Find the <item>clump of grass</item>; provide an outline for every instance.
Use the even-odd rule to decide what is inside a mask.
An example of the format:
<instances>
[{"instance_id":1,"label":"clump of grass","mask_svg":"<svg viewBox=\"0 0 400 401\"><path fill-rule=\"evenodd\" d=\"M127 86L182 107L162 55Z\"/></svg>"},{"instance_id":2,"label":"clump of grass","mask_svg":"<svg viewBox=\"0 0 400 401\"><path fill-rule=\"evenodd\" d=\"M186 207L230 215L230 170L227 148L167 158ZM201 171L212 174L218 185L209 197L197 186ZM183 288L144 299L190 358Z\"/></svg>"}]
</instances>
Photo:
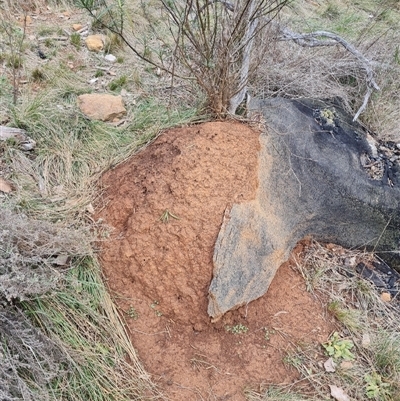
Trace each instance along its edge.
<instances>
[{"instance_id":1,"label":"clump of grass","mask_svg":"<svg viewBox=\"0 0 400 401\"><path fill-rule=\"evenodd\" d=\"M87 230L75 228L73 230L67 227L46 222L30 219L23 215L11 211L6 208L0 208L0 216L2 223L2 229L0 233L0 273L1 277L0 286L0 299L9 302L16 300L22 301L42 294L55 287L62 278L61 272L63 267L68 267L68 259L73 257L78 258L91 253L91 237ZM60 256L66 261L60 263Z\"/></svg>"},{"instance_id":2,"label":"clump of grass","mask_svg":"<svg viewBox=\"0 0 400 401\"><path fill-rule=\"evenodd\" d=\"M56 220L74 216L74 219L86 218L86 205L90 203L95 195L95 184L101 173L111 165L124 160L164 128L189 120L195 116L196 110L192 108L170 111L158 101L147 99L138 102L133 113L131 123L122 128L112 127L105 123L88 119L78 111L77 96L83 93L91 92L91 88L84 80L80 81L69 69L60 68L54 71L46 71L48 85L41 93L31 98L26 97L12 112L12 122L14 126L26 129L38 145L38 151L35 158L31 158L25 153L16 149L10 149L5 156L9 158L15 181L19 182L19 190L14 199L29 214ZM39 186L37 178L41 177Z\"/></svg>"},{"instance_id":3,"label":"clump of grass","mask_svg":"<svg viewBox=\"0 0 400 401\"><path fill-rule=\"evenodd\" d=\"M50 38L46 38L45 42L44 40L44 44L47 48L51 48L55 46L55 45L54 41Z\"/></svg>"},{"instance_id":4,"label":"clump of grass","mask_svg":"<svg viewBox=\"0 0 400 401\"><path fill-rule=\"evenodd\" d=\"M22 67L23 63L23 59L21 55L17 54L10 54L12 55L8 55L6 64L8 68L9 67L14 69L18 69Z\"/></svg>"},{"instance_id":5,"label":"clump of grass","mask_svg":"<svg viewBox=\"0 0 400 401\"><path fill-rule=\"evenodd\" d=\"M292 386L279 386L275 385L267 388L259 390L247 389L244 392L247 400L252 401L314 401L312 400L318 401L316 399L305 397L293 390Z\"/></svg>"},{"instance_id":6,"label":"clump of grass","mask_svg":"<svg viewBox=\"0 0 400 401\"><path fill-rule=\"evenodd\" d=\"M52 380L51 392L56 399L72 399L78 401L90 400L107 401L126 401L159 395L156 388L139 362L136 354L123 328L123 323L119 320L117 312L101 280L99 269L94 258L89 257L81 260L65 277L65 285L50 297L43 297L23 305L29 316L48 337L61 345L68 362L66 371Z\"/></svg>"},{"instance_id":7,"label":"clump of grass","mask_svg":"<svg viewBox=\"0 0 400 401\"><path fill-rule=\"evenodd\" d=\"M75 32L71 34L70 39L71 44L78 50L81 48L81 36L79 35L80 34Z\"/></svg>"},{"instance_id":8,"label":"clump of grass","mask_svg":"<svg viewBox=\"0 0 400 401\"><path fill-rule=\"evenodd\" d=\"M346 306L339 301L335 300L328 304L328 311L341 323L354 333L360 330L362 326L359 314L356 309L352 309Z\"/></svg>"},{"instance_id":9,"label":"clump of grass","mask_svg":"<svg viewBox=\"0 0 400 401\"><path fill-rule=\"evenodd\" d=\"M104 49L106 54L115 52L122 47L123 42L119 35L118 35L114 33L108 33L106 43L105 49Z\"/></svg>"},{"instance_id":10,"label":"clump of grass","mask_svg":"<svg viewBox=\"0 0 400 401\"><path fill-rule=\"evenodd\" d=\"M125 86L126 86L128 80L126 75L123 75L113 80L109 83L108 88L112 91L117 91L121 89Z\"/></svg>"},{"instance_id":11,"label":"clump of grass","mask_svg":"<svg viewBox=\"0 0 400 401\"><path fill-rule=\"evenodd\" d=\"M43 71L39 68L35 68L31 73L31 78L32 76L33 81L38 82L42 82L46 80L46 77Z\"/></svg>"},{"instance_id":12,"label":"clump of grass","mask_svg":"<svg viewBox=\"0 0 400 401\"><path fill-rule=\"evenodd\" d=\"M95 76L96 78L104 76L104 71L103 71L99 69L97 71L96 69Z\"/></svg>"}]
</instances>

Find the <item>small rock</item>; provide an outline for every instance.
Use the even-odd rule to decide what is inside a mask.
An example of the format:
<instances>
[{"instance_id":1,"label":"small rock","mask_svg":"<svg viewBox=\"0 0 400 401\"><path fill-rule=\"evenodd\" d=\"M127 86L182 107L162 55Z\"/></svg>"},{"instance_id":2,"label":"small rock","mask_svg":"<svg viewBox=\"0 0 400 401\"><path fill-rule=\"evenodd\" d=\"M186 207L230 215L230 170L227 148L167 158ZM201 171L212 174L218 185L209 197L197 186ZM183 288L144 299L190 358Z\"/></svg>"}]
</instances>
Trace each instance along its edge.
<instances>
[{"instance_id":1,"label":"small rock","mask_svg":"<svg viewBox=\"0 0 400 401\"><path fill-rule=\"evenodd\" d=\"M89 51L91 51L98 52L104 49L104 39L103 35L89 35L85 40L86 45Z\"/></svg>"},{"instance_id":2,"label":"small rock","mask_svg":"<svg viewBox=\"0 0 400 401\"><path fill-rule=\"evenodd\" d=\"M117 59L116 56L115 56L111 54L107 54L104 58L105 58L105 60L109 61L107 62L115 63Z\"/></svg>"},{"instance_id":3,"label":"small rock","mask_svg":"<svg viewBox=\"0 0 400 401\"><path fill-rule=\"evenodd\" d=\"M83 28L83 25L81 24L74 24L73 23L72 28L74 31L78 31Z\"/></svg>"},{"instance_id":4,"label":"small rock","mask_svg":"<svg viewBox=\"0 0 400 401\"><path fill-rule=\"evenodd\" d=\"M114 121L121 118L122 116L126 114L126 110L123 104L122 96L115 96L107 94L85 94L78 97L78 105L80 109L85 115L91 119L105 121Z\"/></svg>"},{"instance_id":5,"label":"small rock","mask_svg":"<svg viewBox=\"0 0 400 401\"><path fill-rule=\"evenodd\" d=\"M69 260L69 256L67 255L60 254L53 260L53 264L59 266L64 266L68 264Z\"/></svg>"},{"instance_id":6,"label":"small rock","mask_svg":"<svg viewBox=\"0 0 400 401\"><path fill-rule=\"evenodd\" d=\"M390 302L391 300L391 294L387 292L383 292L380 297L383 302Z\"/></svg>"},{"instance_id":7,"label":"small rock","mask_svg":"<svg viewBox=\"0 0 400 401\"><path fill-rule=\"evenodd\" d=\"M354 256L346 258L345 257L344 265L350 267L354 267L356 264L356 257Z\"/></svg>"},{"instance_id":8,"label":"small rock","mask_svg":"<svg viewBox=\"0 0 400 401\"><path fill-rule=\"evenodd\" d=\"M7 181L1 177L0 178L0 192L6 193L10 193L12 191L12 187L11 183Z\"/></svg>"},{"instance_id":9,"label":"small rock","mask_svg":"<svg viewBox=\"0 0 400 401\"><path fill-rule=\"evenodd\" d=\"M90 214L94 214L95 210L92 204L90 202L86 207L86 211Z\"/></svg>"},{"instance_id":10,"label":"small rock","mask_svg":"<svg viewBox=\"0 0 400 401\"><path fill-rule=\"evenodd\" d=\"M399 150L400 148L400 143L397 143L396 146Z\"/></svg>"},{"instance_id":11,"label":"small rock","mask_svg":"<svg viewBox=\"0 0 400 401\"><path fill-rule=\"evenodd\" d=\"M336 363L332 360L334 359L330 358L326 361L325 360L324 367L326 372L335 372L336 370Z\"/></svg>"}]
</instances>

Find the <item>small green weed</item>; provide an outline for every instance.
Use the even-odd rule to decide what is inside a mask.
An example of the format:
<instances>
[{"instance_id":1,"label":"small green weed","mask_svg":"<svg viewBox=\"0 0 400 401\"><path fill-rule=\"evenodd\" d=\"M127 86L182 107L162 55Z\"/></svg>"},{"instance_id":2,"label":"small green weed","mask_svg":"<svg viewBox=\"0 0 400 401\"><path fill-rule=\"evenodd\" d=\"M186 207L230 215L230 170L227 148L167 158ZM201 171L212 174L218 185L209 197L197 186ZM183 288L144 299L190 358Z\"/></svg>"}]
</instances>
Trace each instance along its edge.
<instances>
[{"instance_id":1,"label":"small green weed","mask_svg":"<svg viewBox=\"0 0 400 401\"><path fill-rule=\"evenodd\" d=\"M301 355L293 354L287 354L283 359L283 363L288 366L291 366L299 370L303 364L304 361L303 360L300 356Z\"/></svg>"},{"instance_id":2,"label":"small green weed","mask_svg":"<svg viewBox=\"0 0 400 401\"><path fill-rule=\"evenodd\" d=\"M276 333L274 329L269 329L266 327L263 328L264 332L264 338L267 342L268 341L272 338L270 337Z\"/></svg>"},{"instance_id":3,"label":"small green weed","mask_svg":"<svg viewBox=\"0 0 400 401\"><path fill-rule=\"evenodd\" d=\"M381 376L375 372L371 374L365 374L364 379L366 383L365 392L367 398L372 399L384 399L392 394L391 393L390 388L390 384L383 382Z\"/></svg>"},{"instance_id":4,"label":"small green weed","mask_svg":"<svg viewBox=\"0 0 400 401\"><path fill-rule=\"evenodd\" d=\"M350 350L354 347L354 343L350 340L340 339L338 332L335 332L328 341L328 342L323 345L328 355L336 359L352 360L355 359L354 353L353 355Z\"/></svg>"},{"instance_id":5,"label":"small green weed","mask_svg":"<svg viewBox=\"0 0 400 401\"><path fill-rule=\"evenodd\" d=\"M154 312L157 317L161 317L163 315L161 311L156 308L159 306L159 301L155 300L150 306L154 311Z\"/></svg>"},{"instance_id":6,"label":"small green weed","mask_svg":"<svg viewBox=\"0 0 400 401\"><path fill-rule=\"evenodd\" d=\"M161 216L160 219L163 223L168 223L170 219L171 218L175 218L173 219L179 220L179 217L173 214L167 209L166 209Z\"/></svg>"},{"instance_id":7,"label":"small green weed","mask_svg":"<svg viewBox=\"0 0 400 401\"><path fill-rule=\"evenodd\" d=\"M130 306L128 310L125 312L131 319L136 320L139 318L139 315L136 309L132 306Z\"/></svg>"},{"instance_id":8,"label":"small green weed","mask_svg":"<svg viewBox=\"0 0 400 401\"><path fill-rule=\"evenodd\" d=\"M52 35L54 33L54 29L49 27L43 27L39 29L37 33L38 36L41 37Z\"/></svg>"},{"instance_id":9,"label":"small green weed","mask_svg":"<svg viewBox=\"0 0 400 401\"><path fill-rule=\"evenodd\" d=\"M247 333L249 329L245 326L240 323L239 324L232 326L227 325L225 328L226 331L236 335L242 334L246 334Z\"/></svg>"}]
</instances>

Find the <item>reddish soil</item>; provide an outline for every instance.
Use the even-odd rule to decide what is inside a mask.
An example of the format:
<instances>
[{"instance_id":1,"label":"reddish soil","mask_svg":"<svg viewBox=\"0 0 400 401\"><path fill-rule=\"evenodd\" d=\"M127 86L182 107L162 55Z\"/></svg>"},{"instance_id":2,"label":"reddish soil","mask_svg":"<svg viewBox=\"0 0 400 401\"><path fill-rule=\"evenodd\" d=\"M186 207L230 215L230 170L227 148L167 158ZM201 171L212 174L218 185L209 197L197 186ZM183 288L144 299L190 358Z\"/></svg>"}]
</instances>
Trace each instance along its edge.
<instances>
[{"instance_id":1,"label":"reddish soil","mask_svg":"<svg viewBox=\"0 0 400 401\"><path fill-rule=\"evenodd\" d=\"M120 309L125 315L133 343L144 365L167 398L174 401L201 400L244 400L243 390L248 386L256 386L262 383L289 383L297 379L297 373L282 362L286 353L294 344L326 341L333 327L331 318L326 316L323 304L307 292L301 275L292 268L289 262L281 266L267 294L246 306L225 315L218 323L212 324L207 314L208 289L212 276L213 247L221 225L225 209L233 204L253 199L257 188L257 173L259 144L257 132L240 123L217 122L170 130L128 161L105 174L103 180L105 206L99 214L112 229L111 239L102 243L102 267L109 286ZM235 334L231 333L240 324L248 329L247 333ZM301 253L302 244L293 253L292 258Z\"/></svg>"}]
</instances>

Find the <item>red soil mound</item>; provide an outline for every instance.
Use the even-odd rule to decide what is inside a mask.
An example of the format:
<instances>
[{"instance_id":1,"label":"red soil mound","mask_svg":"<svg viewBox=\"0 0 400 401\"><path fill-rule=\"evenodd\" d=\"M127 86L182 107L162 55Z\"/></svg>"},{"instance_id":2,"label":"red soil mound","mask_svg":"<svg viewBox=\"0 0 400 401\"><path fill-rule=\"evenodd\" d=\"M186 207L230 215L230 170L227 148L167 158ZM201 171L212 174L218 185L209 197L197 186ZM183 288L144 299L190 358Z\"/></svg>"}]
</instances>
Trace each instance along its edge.
<instances>
[{"instance_id":1,"label":"red soil mound","mask_svg":"<svg viewBox=\"0 0 400 401\"><path fill-rule=\"evenodd\" d=\"M227 313L217 324L212 324L207 314L208 289L212 276L213 247L221 225L225 209L233 204L253 199L257 186L258 133L242 124L217 122L170 130L130 160L105 174L102 181L104 187L106 205L99 214L113 229L111 239L102 244L102 267L109 286L120 309L125 315L133 343L145 367L168 398L175 401L211 399L226 400L244 400L243 389L247 386L263 383L288 383L296 379L296 373L281 361L292 344L301 341L306 342L325 341L333 326L325 318L323 306L307 292L302 277L286 263L279 270L267 294L243 308Z\"/></svg>"}]
</instances>

